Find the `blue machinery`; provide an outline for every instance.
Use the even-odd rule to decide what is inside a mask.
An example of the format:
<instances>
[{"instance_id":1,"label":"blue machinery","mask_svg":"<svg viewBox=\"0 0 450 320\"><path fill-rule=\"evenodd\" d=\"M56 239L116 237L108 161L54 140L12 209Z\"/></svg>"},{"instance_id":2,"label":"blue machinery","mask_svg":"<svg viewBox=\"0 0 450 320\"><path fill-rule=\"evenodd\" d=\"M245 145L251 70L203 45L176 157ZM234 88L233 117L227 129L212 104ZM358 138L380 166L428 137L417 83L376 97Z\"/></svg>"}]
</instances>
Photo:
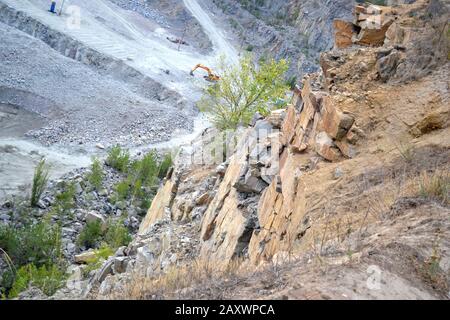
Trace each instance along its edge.
<instances>
[{"instance_id":1,"label":"blue machinery","mask_svg":"<svg viewBox=\"0 0 450 320\"><path fill-rule=\"evenodd\" d=\"M56 10L56 1L52 1L51 4L49 12L54 13L56 13L55 8Z\"/></svg>"}]
</instances>

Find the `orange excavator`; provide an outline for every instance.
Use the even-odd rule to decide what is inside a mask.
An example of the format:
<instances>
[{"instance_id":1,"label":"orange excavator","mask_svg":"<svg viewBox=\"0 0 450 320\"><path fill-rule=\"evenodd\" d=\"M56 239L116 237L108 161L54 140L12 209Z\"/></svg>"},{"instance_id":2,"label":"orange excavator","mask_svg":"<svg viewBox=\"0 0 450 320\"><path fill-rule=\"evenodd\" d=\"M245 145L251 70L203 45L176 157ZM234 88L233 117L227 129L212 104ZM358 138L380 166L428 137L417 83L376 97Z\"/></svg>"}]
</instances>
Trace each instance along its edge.
<instances>
[{"instance_id":1,"label":"orange excavator","mask_svg":"<svg viewBox=\"0 0 450 320\"><path fill-rule=\"evenodd\" d=\"M213 82L220 80L220 76L217 75L213 73L211 69L201 64L197 64L191 71L189 75L194 76L194 71L200 68L206 71L209 74L206 76L204 76L204 79L208 81Z\"/></svg>"}]
</instances>

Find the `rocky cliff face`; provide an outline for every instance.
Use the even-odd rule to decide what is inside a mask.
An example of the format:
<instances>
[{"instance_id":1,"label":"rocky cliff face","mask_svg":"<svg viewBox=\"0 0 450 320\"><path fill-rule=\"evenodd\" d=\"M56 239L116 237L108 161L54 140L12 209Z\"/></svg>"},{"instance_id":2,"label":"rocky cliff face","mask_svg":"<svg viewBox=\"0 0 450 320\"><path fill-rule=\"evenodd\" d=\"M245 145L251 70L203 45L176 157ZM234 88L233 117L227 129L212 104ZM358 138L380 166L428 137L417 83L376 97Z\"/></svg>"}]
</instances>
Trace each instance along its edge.
<instances>
[{"instance_id":1,"label":"rocky cliff face","mask_svg":"<svg viewBox=\"0 0 450 320\"><path fill-rule=\"evenodd\" d=\"M265 119L256 117L250 127L239 131L234 137L240 141L230 149L235 151L221 164L191 164L186 160L195 158L191 151L201 149L202 158L213 145L214 130L206 131L196 145L180 153L178 164L166 179L141 225L139 235L123 253L109 259L107 263L121 266L100 271L99 281L91 283L90 294L103 298L134 297L216 297L197 273L174 271L206 261L216 269L238 270L230 281L230 273L217 274L208 269L208 283L222 288L222 298L381 298L446 298L449 289L450 241L448 175L450 152L448 58L449 46L447 5L433 0L386 8L374 14L368 6L356 6L354 23L335 22L338 34L334 50L320 55L320 72L306 76L301 90L295 93L291 104L284 110L277 110ZM374 15L381 19L377 29L366 29L365 21ZM367 284L369 275L376 271L382 279L373 286ZM168 286L169 279L180 279L183 273L182 284ZM151 285L136 284L149 278ZM275 267L277 276L269 278Z\"/></svg>"},{"instance_id":2,"label":"rocky cliff face","mask_svg":"<svg viewBox=\"0 0 450 320\"><path fill-rule=\"evenodd\" d=\"M254 52L260 58L271 56L278 58L288 58L291 62L290 74L301 78L303 74L313 72L318 69L318 59L320 52L333 48L334 37L333 20L338 18L350 21L354 0L339 0L301 1L297 0L285 1L252 1L230 0L217 0L212 1L221 13L225 14L227 23L238 37L242 49ZM211 10L217 10L214 6L210 5Z\"/></svg>"}]
</instances>

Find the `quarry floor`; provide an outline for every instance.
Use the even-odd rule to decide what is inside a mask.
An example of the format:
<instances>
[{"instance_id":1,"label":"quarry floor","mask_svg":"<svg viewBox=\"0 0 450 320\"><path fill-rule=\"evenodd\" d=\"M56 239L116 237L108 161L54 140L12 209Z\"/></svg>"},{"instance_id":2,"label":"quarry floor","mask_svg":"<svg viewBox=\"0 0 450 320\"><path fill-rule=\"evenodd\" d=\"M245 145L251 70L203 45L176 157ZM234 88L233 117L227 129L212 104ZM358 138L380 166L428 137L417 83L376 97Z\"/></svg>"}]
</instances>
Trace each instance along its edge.
<instances>
[{"instance_id":1,"label":"quarry floor","mask_svg":"<svg viewBox=\"0 0 450 320\"><path fill-rule=\"evenodd\" d=\"M186 0L182 2L192 19L196 19L212 46L201 50L196 42L197 35L186 35L192 43L180 47L167 39L176 37L175 28L161 18L156 10L153 17L146 17L117 5L119 1L97 0L67 0L61 16L49 13L46 0L28 1L0 0L0 127L0 197L27 190L36 162L43 156L51 166L51 176L55 178L76 168L89 166L92 156L104 157L107 147L119 144L136 153L154 148L167 149L188 143L210 124L196 109L195 104L207 84L199 73L194 78L189 75L189 70L199 62L214 68L222 55L230 63L236 63L238 55L233 46L231 37L217 26L196 0Z\"/></svg>"}]
</instances>

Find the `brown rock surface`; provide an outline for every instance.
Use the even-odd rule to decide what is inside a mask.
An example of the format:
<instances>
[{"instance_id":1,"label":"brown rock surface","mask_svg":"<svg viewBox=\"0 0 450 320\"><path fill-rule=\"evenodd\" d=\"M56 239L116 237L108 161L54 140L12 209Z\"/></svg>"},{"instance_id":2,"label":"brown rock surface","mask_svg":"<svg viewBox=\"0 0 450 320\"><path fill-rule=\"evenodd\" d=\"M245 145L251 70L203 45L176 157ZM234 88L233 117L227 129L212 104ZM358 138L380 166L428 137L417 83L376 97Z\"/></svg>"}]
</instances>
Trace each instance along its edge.
<instances>
[{"instance_id":1,"label":"brown rock surface","mask_svg":"<svg viewBox=\"0 0 450 320\"><path fill-rule=\"evenodd\" d=\"M340 49L349 47L353 44L352 39L354 32L354 28L353 23L337 19L333 21L333 25L335 29L335 47Z\"/></svg>"}]
</instances>

